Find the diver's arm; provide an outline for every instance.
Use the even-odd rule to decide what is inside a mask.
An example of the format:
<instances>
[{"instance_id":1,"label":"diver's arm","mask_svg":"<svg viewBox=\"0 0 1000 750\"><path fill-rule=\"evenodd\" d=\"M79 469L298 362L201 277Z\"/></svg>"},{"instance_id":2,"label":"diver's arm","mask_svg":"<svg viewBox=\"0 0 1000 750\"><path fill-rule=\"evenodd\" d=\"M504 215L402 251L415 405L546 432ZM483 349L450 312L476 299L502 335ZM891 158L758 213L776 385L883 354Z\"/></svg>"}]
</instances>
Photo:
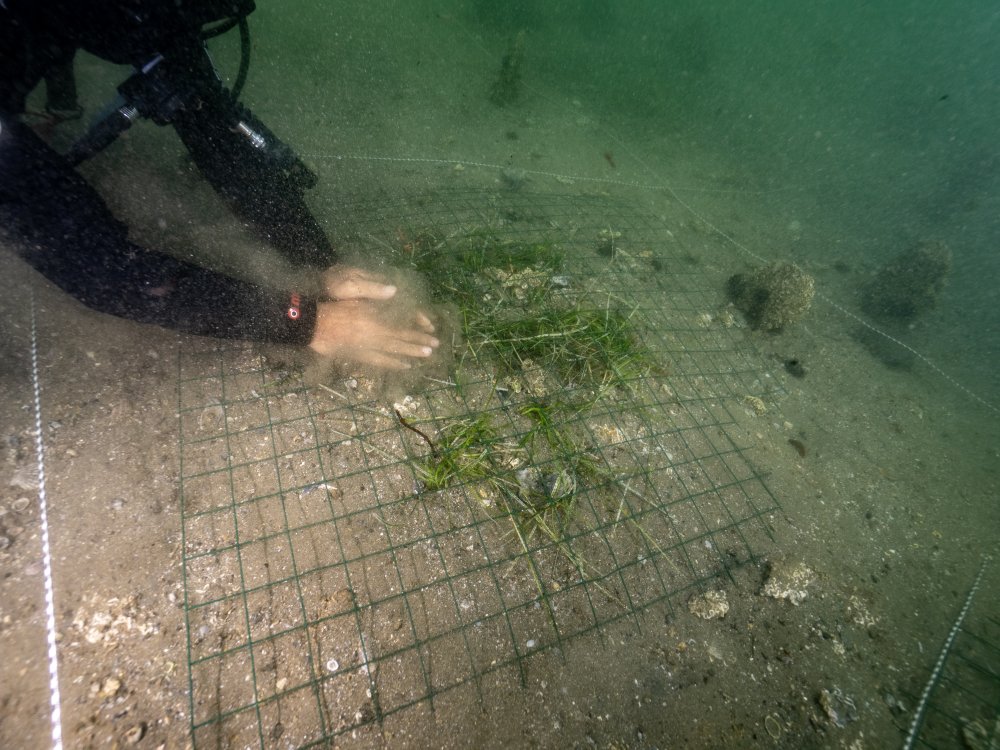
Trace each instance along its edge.
<instances>
[{"instance_id":1,"label":"diver's arm","mask_svg":"<svg viewBox=\"0 0 1000 750\"><path fill-rule=\"evenodd\" d=\"M18 253L44 276L89 307L113 315L193 333L218 337L299 344L312 342L316 321L316 302L232 278L129 243L125 226L114 218L94 189L26 125L3 115L0 148L0 228Z\"/></svg>"}]
</instances>

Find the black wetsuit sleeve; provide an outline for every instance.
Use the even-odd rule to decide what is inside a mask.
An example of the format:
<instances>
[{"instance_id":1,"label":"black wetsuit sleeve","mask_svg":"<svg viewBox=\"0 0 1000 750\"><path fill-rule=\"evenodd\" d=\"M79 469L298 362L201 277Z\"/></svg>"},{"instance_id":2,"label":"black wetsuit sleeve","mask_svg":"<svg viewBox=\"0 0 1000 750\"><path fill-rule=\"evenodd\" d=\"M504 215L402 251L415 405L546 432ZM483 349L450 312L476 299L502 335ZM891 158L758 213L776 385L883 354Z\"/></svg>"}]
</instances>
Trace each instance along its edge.
<instances>
[{"instance_id":1,"label":"black wetsuit sleeve","mask_svg":"<svg viewBox=\"0 0 1000 750\"><path fill-rule=\"evenodd\" d=\"M128 240L125 226L114 217L94 189L28 127L0 111L0 228L16 251L32 266L58 286L92 309L137 321L208 336L297 344L307 344L312 338L316 314L315 301L239 280L138 246Z\"/></svg>"}]
</instances>

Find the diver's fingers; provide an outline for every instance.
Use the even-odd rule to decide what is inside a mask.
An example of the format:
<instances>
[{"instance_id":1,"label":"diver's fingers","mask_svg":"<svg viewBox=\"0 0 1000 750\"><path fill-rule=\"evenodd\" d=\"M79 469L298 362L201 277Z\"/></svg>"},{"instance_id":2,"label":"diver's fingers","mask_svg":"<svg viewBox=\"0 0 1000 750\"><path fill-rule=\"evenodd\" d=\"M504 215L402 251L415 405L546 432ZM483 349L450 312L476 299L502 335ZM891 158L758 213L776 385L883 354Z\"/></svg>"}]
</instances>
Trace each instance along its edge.
<instances>
[{"instance_id":1,"label":"diver's fingers","mask_svg":"<svg viewBox=\"0 0 1000 750\"><path fill-rule=\"evenodd\" d=\"M432 335L423 331L410 328L404 328L390 329L386 328L382 331L384 339L394 338L406 342L414 343L429 347L436 348L440 343L438 339Z\"/></svg>"},{"instance_id":2,"label":"diver's fingers","mask_svg":"<svg viewBox=\"0 0 1000 750\"><path fill-rule=\"evenodd\" d=\"M362 363L383 369L398 370L404 370L412 368L410 364L402 360L387 354L374 350L365 350L358 353L356 359Z\"/></svg>"},{"instance_id":3,"label":"diver's fingers","mask_svg":"<svg viewBox=\"0 0 1000 750\"><path fill-rule=\"evenodd\" d=\"M338 284L335 289L328 290L331 296L337 299L358 299L387 300L394 296L397 290L396 286L382 283L378 281L358 278Z\"/></svg>"},{"instance_id":4,"label":"diver's fingers","mask_svg":"<svg viewBox=\"0 0 1000 750\"><path fill-rule=\"evenodd\" d=\"M394 354L416 357L426 357L431 355L440 342L436 338L420 331L405 329L383 329L374 333L366 344L366 348L377 349Z\"/></svg>"},{"instance_id":5,"label":"diver's fingers","mask_svg":"<svg viewBox=\"0 0 1000 750\"><path fill-rule=\"evenodd\" d=\"M376 303L358 300L342 300L330 302L321 302L317 305L316 324L314 334L309 346L321 356L341 356L351 359L370 363L383 362L397 370L405 358L428 358L440 343L436 337L415 328L398 328L386 326L376 318Z\"/></svg>"},{"instance_id":6,"label":"diver's fingers","mask_svg":"<svg viewBox=\"0 0 1000 750\"><path fill-rule=\"evenodd\" d=\"M395 355L399 355L409 357L429 357L433 353L435 344L414 342L407 341L401 338L396 338L386 341L378 348L382 351Z\"/></svg>"},{"instance_id":7,"label":"diver's fingers","mask_svg":"<svg viewBox=\"0 0 1000 750\"><path fill-rule=\"evenodd\" d=\"M432 333L436 330L428 316L421 311L417 311L416 318L417 323L426 333Z\"/></svg>"},{"instance_id":8,"label":"diver's fingers","mask_svg":"<svg viewBox=\"0 0 1000 750\"><path fill-rule=\"evenodd\" d=\"M349 268L335 267L328 271L325 277L326 292L331 298L345 300L362 299L385 300L391 298L396 293L397 289L394 285L388 284L381 277L358 268Z\"/></svg>"}]
</instances>

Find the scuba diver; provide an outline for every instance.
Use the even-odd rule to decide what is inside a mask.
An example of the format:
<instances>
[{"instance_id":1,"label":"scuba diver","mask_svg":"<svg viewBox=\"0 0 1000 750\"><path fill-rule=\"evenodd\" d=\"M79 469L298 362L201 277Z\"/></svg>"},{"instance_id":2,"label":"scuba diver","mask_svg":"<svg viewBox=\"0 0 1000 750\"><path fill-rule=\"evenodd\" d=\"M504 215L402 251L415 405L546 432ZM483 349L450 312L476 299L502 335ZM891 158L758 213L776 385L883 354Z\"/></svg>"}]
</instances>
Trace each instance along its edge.
<instances>
[{"instance_id":1,"label":"scuba diver","mask_svg":"<svg viewBox=\"0 0 1000 750\"><path fill-rule=\"evenodd\" d=\"M249 44L247 17L254 9L254 0L0 0L0 234L28 264L89 308L125 318L207 336L307 345L318 354L388 368L406 368L438 347L430 320L422 312L402 327L384 324L378 314L395 294L396 288L366 271L334 264L335 252L304 201L304 191L316 185L316 175L237 99L246 75ZM130 242L126 229L74 167L109 145L138 118L173 127L200 172L239 217L294 263L316 269L324 293L314 298L293 290L274 289L229 277ZM46 88L46 117L50 123L80 116L72 62L78 48L112 63L132 65L134 73L118 86L116 101L66 153L57 153L24 120L27 96L44 80ZM243 50L239 76L231 91L223 85L206 50L205 39L239 26Z\"/></svg>"}]
</instances>

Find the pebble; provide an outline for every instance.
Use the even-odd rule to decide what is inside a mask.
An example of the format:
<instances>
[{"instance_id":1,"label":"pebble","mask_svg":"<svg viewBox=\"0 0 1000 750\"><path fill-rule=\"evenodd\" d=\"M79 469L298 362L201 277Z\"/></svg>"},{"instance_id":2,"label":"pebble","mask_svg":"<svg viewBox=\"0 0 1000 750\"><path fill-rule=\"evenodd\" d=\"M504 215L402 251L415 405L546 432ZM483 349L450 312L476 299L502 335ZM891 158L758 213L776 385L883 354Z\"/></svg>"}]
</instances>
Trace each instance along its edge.
<instances>
[{"instance_id":1,"label":"pebble","mask_svg":"<svg viewBox=\"0 0 1000 750\"><path fill-rule=\"evenodd\" d=\"M146 731L146 725L144 722L131 727L125 734L125 741L129 744L136 744L144 738Z\"/></svg>"},{"instance_id":2,"label":"pebble","mask_svg":"<svg viewBox=\"0 0 1000 750\"><path fill-rule=\"evenodd\" d=\"M0 536L0 550L7 549L12 543L11 539L5 536Z\"/></svg>"},{"instance_id":3,"label":"pebble","mask_svg":"<svg viewBox=\"0 0 1000 750\"><path fill-rule=\"evenodd\" d=\"M802 562L793 563L782 560L771 562L769 574L761 593L772 598L785 600L797 606L808 596L807 588L815 579L815 573Z\"/></svg>"},{"instance_id":4,"label":"pebble","mask_svg":"<svg viewBox=\"0 0 1000 750\"><path fill-rule=\"evenodd\" d=\"M406 395L402 400L393 404L394 408L398 412L404 417L411 417L415 415L420 405L416 398L410 395Z\"/></svg>"},{"instance_id":5,"label":"pebble","mask_svg":"<svg viewBox=\"0 0 1000 750\"><path fill-rule=\"evenodd\" d=\"M124 507L126 503L125 499L121 497L116 497L111 500L110 504L111 510L119 510Z\"/></svg>"},{"instance_id":6,"label":"pebble","mask_svg":"<svg viewBox=\"0 0 1000 750\"><path fill-rule=\"evenodd\" d=\"M695 596L690 599L688 605L689 611L696 616L707 620L724 618L728 612L730 607L725 590L712 590L700 595Z\"/></svg>"},{"instance_id":7,"label":"pebble","mask_svg":"<svg viewBox=\"0 0 1000 750\"><path fill-rule=\"evenodd\" d=\"M848 723L858 720L858 711L854 700L842 693L838 687L832 690L822 689L818 697L818 701L831 723L843 729Z\"/></svg>"},{"instance_id":8,"label":"pebble","mask_svg":"<svg viewBox=\"0 0 1000 750\"><path fill-rule=\"evenodd\" d=\"M886 704L894 715L899 715L907 712L907 708L903 701L896 698L892 693L886 692L883 697Z\"/></svg>"},{"instance_id":9,"label":"pebble","mask_svg":"<svg viewBox=\"0 0 1000 750\"><path fill-rule=\"evenodd\" d=\"M29 506L31 502L29 498L25 497L20 497L13 501L11 506L14 511L20 513L25 511Z\"/></svg>"},{"instance_id":10,"label":"pebble","mask_svg":"<svg viewBox=\"0 0 1000 750\"><path fill-rule=\"evenodd\" d=\"M757 416L764 416L767 412L767 407L765 402L759 397L751 395L745 395L742 402Z\"/></svg>"},{"instance_id":11,"label":"pebble","mask_svg":"<svg viewBox=\"0 0 1000 750\"><path fill-rule=\"evenodd\" d=\"M121 681L114 677L109 677L104 680L100 688L99 693L100 697L105 698L110 698L117 694L121 686Z\"/></svg>"}]
</instances>

